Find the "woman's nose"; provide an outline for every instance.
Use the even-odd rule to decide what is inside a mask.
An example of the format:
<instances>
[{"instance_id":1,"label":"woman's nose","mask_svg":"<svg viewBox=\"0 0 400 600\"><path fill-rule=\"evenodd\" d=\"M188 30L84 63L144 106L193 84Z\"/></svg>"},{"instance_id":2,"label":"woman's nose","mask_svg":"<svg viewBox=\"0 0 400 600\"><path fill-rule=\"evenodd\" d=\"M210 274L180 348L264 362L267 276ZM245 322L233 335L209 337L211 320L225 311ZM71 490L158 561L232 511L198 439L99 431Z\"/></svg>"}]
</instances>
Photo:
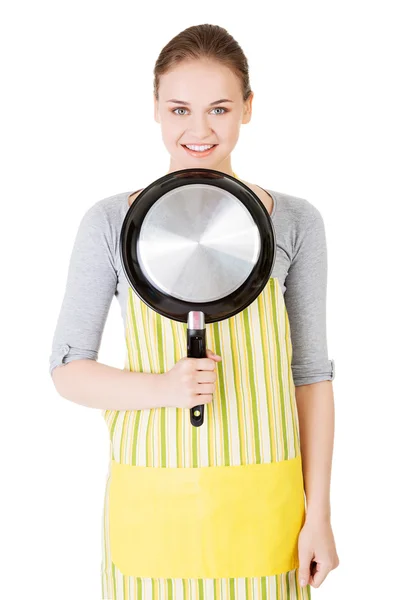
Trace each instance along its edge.
<instances>
[{"instance_id":1,"label":"woman's nose","mask_svg":"<svg viewBox=\"0 0 400 600\"><path fill-rule=\"evenodd\" d=\"M200 141L209 137L212 130L206 118L199 118L196 120L194 119L191 125L190 130L193 136L196 140Z\"/></svg>"}]
</instances>

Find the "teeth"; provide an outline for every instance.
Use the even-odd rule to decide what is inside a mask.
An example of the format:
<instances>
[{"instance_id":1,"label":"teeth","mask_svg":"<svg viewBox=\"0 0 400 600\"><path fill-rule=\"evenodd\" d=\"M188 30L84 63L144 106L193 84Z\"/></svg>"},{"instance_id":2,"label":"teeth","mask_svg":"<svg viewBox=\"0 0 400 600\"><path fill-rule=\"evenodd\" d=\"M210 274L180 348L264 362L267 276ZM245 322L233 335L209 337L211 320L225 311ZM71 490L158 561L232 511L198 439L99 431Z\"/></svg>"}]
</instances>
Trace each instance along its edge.
<instances>
[{"instance_id":1,"label":"teeth","mask_svg":"<svg viewBox=\"0 0 400 600\"><path fill-rule=\"evenodd\" d=\"M193 145L186 145L189 149L197 151L203 151L209 149L213 147L213 145L203 145L199 146Z\"/></svg>"}]
</instances>

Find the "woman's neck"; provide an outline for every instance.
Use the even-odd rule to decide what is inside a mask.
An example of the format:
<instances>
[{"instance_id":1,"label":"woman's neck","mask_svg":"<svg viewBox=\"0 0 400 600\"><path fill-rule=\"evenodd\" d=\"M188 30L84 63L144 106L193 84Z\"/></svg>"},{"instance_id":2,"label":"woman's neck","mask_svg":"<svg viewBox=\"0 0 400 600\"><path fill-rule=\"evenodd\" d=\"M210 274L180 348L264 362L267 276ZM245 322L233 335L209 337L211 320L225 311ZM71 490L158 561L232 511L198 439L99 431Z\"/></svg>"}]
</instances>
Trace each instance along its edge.
<instances>
[{"instance_id":1,"label":"woman's neck","mask_svg":"<svg viewBox=\"0 0 400 600\"><path fill-rule=\"evenodd\" d=\"M232 168L231 163L230 156L226 160L219 164L211 166L201 165L201 160L199 165L193 165L193 169L196 166L202 168L207 168L217 170L233 177L237 177ZM170 163L169 169L167 173L168 174L172 173L179 170L190 168L188 165L182 166L171 160Z\"/></svg>"}]
</instances>

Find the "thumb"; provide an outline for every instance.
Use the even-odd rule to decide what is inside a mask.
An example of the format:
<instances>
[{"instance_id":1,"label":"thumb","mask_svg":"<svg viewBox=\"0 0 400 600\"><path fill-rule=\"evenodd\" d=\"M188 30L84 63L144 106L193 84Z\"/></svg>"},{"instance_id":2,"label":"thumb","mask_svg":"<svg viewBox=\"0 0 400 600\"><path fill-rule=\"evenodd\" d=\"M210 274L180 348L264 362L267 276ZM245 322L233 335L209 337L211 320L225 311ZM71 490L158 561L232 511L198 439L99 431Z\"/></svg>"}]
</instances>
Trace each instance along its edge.
<instances>
[{"instance_id":1,"label":"thumb","mask_svg":"<svg viewBox=\"0 0 400 600\"><path fill-rule=\"evenodd\" d=\"M313 556L313 553L307 550L299 550L299 562L298 575L300 586L303 587L309 584L310 576L310 567Z\"/></svg>"},{"instance_id":2,"label":"thumb","mask_svg":"<svg viewBox=\"0 0 400 600\"><path fill-rule=\"evenodd\" d=\"M207 357L215 359L221 359L222 361L222 357L214 353L211 349L207 349L206 351Z\"/></svg>"}]
</instances>

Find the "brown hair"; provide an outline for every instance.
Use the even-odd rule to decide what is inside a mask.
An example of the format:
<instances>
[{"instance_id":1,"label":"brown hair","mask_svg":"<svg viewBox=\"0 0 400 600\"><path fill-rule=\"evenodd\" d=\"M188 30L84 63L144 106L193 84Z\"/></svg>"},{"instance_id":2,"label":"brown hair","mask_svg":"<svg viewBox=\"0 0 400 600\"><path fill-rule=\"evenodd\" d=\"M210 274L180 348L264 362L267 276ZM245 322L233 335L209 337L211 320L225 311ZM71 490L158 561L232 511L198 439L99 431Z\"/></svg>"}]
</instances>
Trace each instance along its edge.
<instances>
[{"instance_id":1,"label":"brown hair","mask_svg":"<svg viewBox=\"0 0 400 600\"><path fill-rule=\"evenodd\" d=\"M154 67L154 95L158 101L159 83L160 76L183 61L203 58L212 59L230 68L241 80L243 100L247 100L252 91L250 86L249 77L248 61L240 46L226 29L217 25L203 24L189 27L178 34L168 42L161 51Z\"/></svg>"}]
</instances>

